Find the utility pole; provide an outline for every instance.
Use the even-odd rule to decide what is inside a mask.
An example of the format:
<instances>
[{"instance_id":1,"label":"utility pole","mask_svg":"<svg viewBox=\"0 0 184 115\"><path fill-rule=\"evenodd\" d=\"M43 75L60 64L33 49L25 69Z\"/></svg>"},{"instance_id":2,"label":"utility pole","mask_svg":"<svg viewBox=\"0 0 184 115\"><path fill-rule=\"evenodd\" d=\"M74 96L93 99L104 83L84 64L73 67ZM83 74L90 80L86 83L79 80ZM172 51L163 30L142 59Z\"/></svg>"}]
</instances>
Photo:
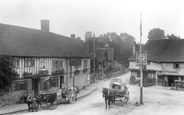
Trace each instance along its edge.
<instances>
[{"instance_id":1,"label":"utility pole","mask_svg":"<svg viewBox=\"0 0 184 115\"><path fill-rule=\"evenodd\" d=\"M96 79L95 66L95 34L94 32L93 39L93 78L94 82L93 80L94 83Z\"/></svg>"},{"instance_id":2,"label":"utility pole","mask_svg":"<svg viewBox=\"0 0 184 115\"><path fill-rule=\"evenodd\" d=\"M143 104L143 74L142 70L143 64L142 63L142 59L141 57L140 60L140 104ZM142 13L140 16L140 56L142 57Z\"/></svg>"}]
</instances>

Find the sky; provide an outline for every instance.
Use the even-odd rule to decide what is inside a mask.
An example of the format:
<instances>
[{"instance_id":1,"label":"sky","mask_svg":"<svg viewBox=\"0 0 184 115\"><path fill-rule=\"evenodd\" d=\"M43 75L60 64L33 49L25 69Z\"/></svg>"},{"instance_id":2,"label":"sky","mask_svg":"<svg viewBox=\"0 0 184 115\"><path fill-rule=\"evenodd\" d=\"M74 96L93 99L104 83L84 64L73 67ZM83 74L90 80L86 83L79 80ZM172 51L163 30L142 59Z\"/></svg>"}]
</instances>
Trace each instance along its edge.
<instances>
[{"instance_id":1,"label":"sky","mask_svg":"<svg viewBox=\"0 0 184 115\"><path fill-rule=\"evenodd\" d=\"M142 13L142 42L145 43L148 39L147 37L150 30L154 28L159 28L165 31L165 35L172 34L184 38L184 6L182 0L0 0L0 23L19 26L36 29L40 29L40 19L48 19L50 22L50 30L51 32L70 37L71 34L74 34L84 40L86 31L91 31L97 36L104 34L108 32L115 32L118 34L123 33L127 33L135 38L137 42L140 42L140 16Z\"/></svg>"}]
</instances>

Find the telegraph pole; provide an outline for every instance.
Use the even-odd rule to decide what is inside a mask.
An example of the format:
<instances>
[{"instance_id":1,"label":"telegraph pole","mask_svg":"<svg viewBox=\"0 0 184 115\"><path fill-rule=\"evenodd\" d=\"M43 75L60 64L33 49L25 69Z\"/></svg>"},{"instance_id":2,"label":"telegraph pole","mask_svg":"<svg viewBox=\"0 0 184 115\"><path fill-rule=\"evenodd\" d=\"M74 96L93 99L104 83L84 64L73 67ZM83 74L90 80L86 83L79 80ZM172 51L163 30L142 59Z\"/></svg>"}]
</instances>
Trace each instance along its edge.
<instances>
[{"instance_id":1,"label":"telegraph pole","mask_svg":"<svg viewBox=\"0 0 184 115\"><path fill-rule=\"evenodd\" d=\"M96 79L95 68L95 34L94 32L93 39L93 78L94 82L93 80L94 83Z\"/></svg>"},{"instance_id":2,"label":"telegraph pole","mask_svg":"<svg viewBox=\"0 0 184 115\"><path fill-rule=\"evenodd\" d=\"M140 60L140 104L143 104L143 74L142 70L143 64L142 63L142 59L141 57ZM140 56L142 57L142 13L140 16Z\"/></svg>"}]
</instances>

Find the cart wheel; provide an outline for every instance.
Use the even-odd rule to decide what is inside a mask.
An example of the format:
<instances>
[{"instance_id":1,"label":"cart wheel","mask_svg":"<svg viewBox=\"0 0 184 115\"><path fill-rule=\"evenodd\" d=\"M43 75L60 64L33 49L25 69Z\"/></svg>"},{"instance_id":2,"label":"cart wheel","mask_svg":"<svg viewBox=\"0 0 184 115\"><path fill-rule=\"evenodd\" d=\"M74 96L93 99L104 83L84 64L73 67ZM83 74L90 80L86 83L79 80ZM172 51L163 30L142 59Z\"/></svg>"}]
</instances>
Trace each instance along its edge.
<instances>
[{"instance_id":1,"label":"cart wheel","mask_svg":"<svg viewBox=\"0 0 184 115\"><path fill-rule=\"evenodd\" d=\"M41 108L46 109L47 109L47 106L46 101L41 102L39 103Z\"/></svg>"},{"instance_id":2,"label":"cart wheel","mask_svg":"<svg viewBox=\"0 0 184 115\"><path fill-rule=\"evenodd\" d=\"M76 96L73 96L69 98L69 103L71 103L71 104L75 103L76 98L74 97Z\"/></svg>"},{"instance_id":3,"label":"cart wheel","mask_svg":"<svg viewBox=\"0 0 184 115\"><path fill-rule=\"evenodd\" d=\"M52 100L50 99L54 97L49 97L46 102L47 108L50 108L48 109L53 110L57 108L58 104L58 102L56 98L54 102L49 101Z\"/></svg>"},{"instance_id":4,"label":"cart wheel","mask_svg":"<svg viewBox=\"0 0 184 115\"><path fill-rule=\"evenodd\" d=\"M126 105L127 103L128 105L128 103L130 96L129 92L128 90L127 99Z\"/></svg>"}]
</instances>

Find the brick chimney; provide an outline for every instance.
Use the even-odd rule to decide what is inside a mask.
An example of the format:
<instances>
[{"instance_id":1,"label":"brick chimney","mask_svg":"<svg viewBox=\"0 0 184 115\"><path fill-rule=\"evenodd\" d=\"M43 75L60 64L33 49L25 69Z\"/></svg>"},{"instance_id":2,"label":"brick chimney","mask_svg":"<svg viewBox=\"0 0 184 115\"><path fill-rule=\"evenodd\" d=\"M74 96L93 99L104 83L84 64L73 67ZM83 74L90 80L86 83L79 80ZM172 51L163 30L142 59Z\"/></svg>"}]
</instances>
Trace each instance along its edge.
<instances>
[{"instance_id":1,"label":"brick chimney","mask_svg":"<svg viewBox=\"0 0 184 115\"><path fill-rule=\"evenodd\" d=\"M75 39L75 34L71 34L71 38L74 39Z\"/></svg>"},{"instance_id":2,"label":"brick chimney","mask_svg":"<svg viewBox=\"0 0 184 115\"><path fill-rule=\"evenodd\" d=\"M45 19L42 19L41 22L41 30L49 32L49 20Z\"/></svg>"}]
</instances>

